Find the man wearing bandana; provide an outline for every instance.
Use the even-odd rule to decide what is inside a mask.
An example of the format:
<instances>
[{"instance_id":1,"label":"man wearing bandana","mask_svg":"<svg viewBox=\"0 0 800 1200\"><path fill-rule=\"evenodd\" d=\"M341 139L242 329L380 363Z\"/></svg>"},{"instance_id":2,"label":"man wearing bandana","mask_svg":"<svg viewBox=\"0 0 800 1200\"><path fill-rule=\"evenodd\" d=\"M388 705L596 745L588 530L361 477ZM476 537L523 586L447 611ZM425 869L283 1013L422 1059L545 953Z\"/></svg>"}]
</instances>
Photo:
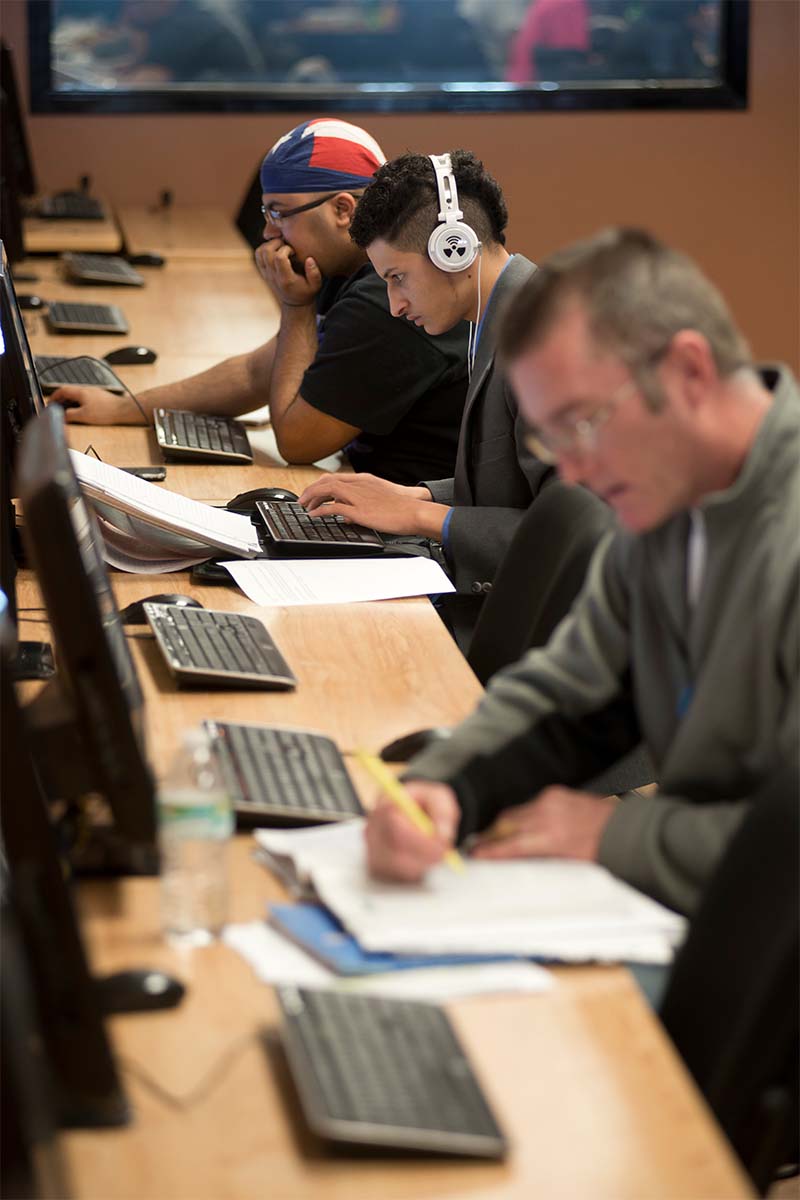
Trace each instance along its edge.
<instances>
[{"instance_id":1,"label":"man wearing bandana","mask_svg":"<svg viewBox=\"0 0 800 1200\"><path fill-rule=\"evenodd\" d=\"M352 467L404 485L452 474L467 383L467 325L433 338L419 327L392 319L384 284L348 233L359 197L385 158L379 146L363 129L340 120L323 118L302 123L279 140L266 155L260 171L265 222L264 241L256 253L257 266L280 304L280 328L269 342L246 354L233 357L194 377L138 393L139 402L149 417L155 408L182 408L234 417L268 403L279 452L290 462L311 463L343 449ZM142 417L126 396L116 396L100 388L65 386L53 394L54 401L68 404L66 420L94 424L138 423Z\"/></svg>"}]
</instances>

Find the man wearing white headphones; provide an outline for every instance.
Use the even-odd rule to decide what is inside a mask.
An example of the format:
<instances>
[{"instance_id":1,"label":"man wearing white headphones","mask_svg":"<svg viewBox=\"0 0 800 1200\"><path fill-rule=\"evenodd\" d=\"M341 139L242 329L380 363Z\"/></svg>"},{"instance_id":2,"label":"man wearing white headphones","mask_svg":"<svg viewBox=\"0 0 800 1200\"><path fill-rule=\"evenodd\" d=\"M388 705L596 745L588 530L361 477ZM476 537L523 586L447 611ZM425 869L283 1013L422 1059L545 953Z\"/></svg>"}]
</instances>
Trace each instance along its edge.
<instances>
[{"instance_id":1,"label":"man wearing white headphones","mask_svg":"<svg viewBox=\"0 0 800 1200\"><path fill-rule=\"evenodd\" d=\"M458 596L445 598L448 618L463 649L467 646L483 600L526 509L553 474L524 448L524 432L510 386L494 362L499 318L505 302L534 274L535 265L519 254L510 255L504 246L507 211L499 186L472 153L458 149L443 155L406 154L380 168L358 204L350 236L368 255L379 276L386 281L392 315L423 327L429 335L442 335L466 319L472 323L468 352L470 380L460 434L454 477L402 488L370 475L324 477L308 488L300 498L311 512L319 508L388 533L422 535L442 542Z\"/></svg>"}]
</instances>

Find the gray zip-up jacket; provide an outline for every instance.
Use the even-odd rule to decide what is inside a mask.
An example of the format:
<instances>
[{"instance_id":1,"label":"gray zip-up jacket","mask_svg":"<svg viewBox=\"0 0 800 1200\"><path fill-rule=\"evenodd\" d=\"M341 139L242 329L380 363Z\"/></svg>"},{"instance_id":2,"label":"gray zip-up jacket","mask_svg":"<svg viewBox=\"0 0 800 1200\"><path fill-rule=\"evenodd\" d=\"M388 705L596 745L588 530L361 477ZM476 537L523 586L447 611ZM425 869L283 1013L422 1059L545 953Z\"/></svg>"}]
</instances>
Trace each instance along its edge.
<instances>
[{"instance_id":1,"label":"gray zip-up jacket","mask_svg":"<svg viewBox=\"0 0 800 1200\"><path fill-rule=\"evenodd\" d=\"M655 763L660 790L653 796L635 795L619 803L604 831L598 860L622 878L682 912L691 912L725 845L743 817L750 797L779 765L798 759L798 670L800 656L800 390L787 368L765 368L760 374L774 397L738 478L728 490L707 496L700 506L706 529L706 562L701 590L690 620L686 596L688 513L678 514L656 530L640 535L614 531L598 546L584 590L546 648L529 652L517 664L496 676L475 713L458 727L451 740L437 743L412 761L406 775L444 781L455 787L463 812L461 836L485 827L505 807L525 801L551 782L579 787L643 738Z\"/></svg>"}]
</instances>

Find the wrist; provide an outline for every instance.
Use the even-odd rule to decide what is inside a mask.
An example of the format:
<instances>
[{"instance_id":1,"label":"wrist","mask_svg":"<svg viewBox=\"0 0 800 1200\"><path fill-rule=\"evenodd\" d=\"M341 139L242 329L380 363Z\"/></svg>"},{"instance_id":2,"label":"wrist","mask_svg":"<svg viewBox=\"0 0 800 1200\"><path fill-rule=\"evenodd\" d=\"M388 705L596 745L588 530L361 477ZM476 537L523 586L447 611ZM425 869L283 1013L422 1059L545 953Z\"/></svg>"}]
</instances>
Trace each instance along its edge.
<instances>
[{"instance_id":1,"label":"wrist","mask_svg":"<svg viewBox=\"0 0 800 1200\"><path fill-rule=\"evenodd\" d=\"M434 503L430 500L420 500L416 502L414 513L414 528L416 534L437 540L441 540L444 522L450 510L448 506Z\"/></svg>"}]
</instances>

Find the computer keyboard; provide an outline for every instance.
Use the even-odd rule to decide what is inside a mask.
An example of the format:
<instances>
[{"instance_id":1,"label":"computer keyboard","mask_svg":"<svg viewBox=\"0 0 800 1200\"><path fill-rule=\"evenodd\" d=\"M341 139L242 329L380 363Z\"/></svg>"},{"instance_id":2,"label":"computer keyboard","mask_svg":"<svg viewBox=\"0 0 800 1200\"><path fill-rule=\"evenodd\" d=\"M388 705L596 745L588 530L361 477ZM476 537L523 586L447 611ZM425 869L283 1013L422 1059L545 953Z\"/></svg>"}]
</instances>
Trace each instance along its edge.
<instances>
[{"instance_id":1,"label":"computer keyboard","mask_svg":"<svg viewBox=\"0 0 800 1200\"><path fill-rule=\"evenodd\" d=\"M282 1031L287 1056L308 1124L321 1136L340 1141L492 1158L503 1157L508 1147L445 1013L434 1005L374 996L283 986L276 989L284 1020Z\"/></svg>"},{"instance_id":2,"label":"computer keyboard","mask_svg":"<svg viewBox=\"0 0 800 1200\"><path fill-rule=\"evenodd\" d=\"M154 411L154 423L157 440L168 460L191 460L209 462L248 464L253 462L253 453L244 427L234 419L182 410L167 410L160 408Z\"/></svg>"},{"instance_id":3,"label":"computer keyboard","mask_svg":"<svg viewBox=\"0 0 800 1200\"><path fill-rule=\"evenodd\" d=\"M57 194L45 197L38 202L37 215L45 219L99 220L105 219L106 214L99 200L83 193L76 192Z\"/></svg>"},{"instance_id":4,"label":"computer keyboard","mask_svg":"<svg viewBox=\"0 0 800 1200\"><path fill-rule=\"evenodd\" d=\"M232 785L234 809L241 825L301 825L331 822L363 815L363 810L337 746L329 737L309 731L207 721L205 725L218 751Z\"/></svg>"},{"instance_id":5,"label":"computer keyboard","mask_svg":"<svg viewBox=\"0 0 800 1200\"><path fill-rule=\"evenodd\" d=\"M48 322L55 332L77 332L124 333L128 332L128 325L120 309L116 306L75 302L50 302L48 308Z\"/></svg>"},{"instance_id":6,"label":"computer keyboard","mask_svg":"<svg viewBox=\"0 0 800 1200\"><path fill-rule=\"evenodd\" d=\"M135 286L142 287L145 281L144 277L131 266L125 259L113 256L77 253L64 253L62 259L67 276L72 280L80 282Z\"/></svg>"},{"instance_id":7,"label":"computer keyboard","mask_svg":"<svg viewBox=\"0 0 800 1200\"><path fill-rule=\"evenodd\" d=\"M374 555L383 551L384 544L379 534L374 530L347 522L338 515L311 515L299 503L279 501L256 501L256 509L268 537L277 547L297 553L313 556L323 556Z\"/></svg>"},{"instance_id":8,"label":"computer keyboard","mask_svg":"<svg viewBox=\"0 0 800 1200\"><path fill-rule=\"evenodd\" d=\"M293 689L296 685L296 678L260 620L237 613L147 602L142 607L169 668L179 684L274 689Z\"/></svg>"},{"instance_id":9,"label":"computer keyboard","mask_svg":"<svg viewBox=\"0 0 800 1200\"><path fill-rule=\"evenodd\" d=\"M65 359L60 356L35 355L34 362L42 390L47 393L65 385L86 385L99 386L118 394L124 394L124 389L111 370L99 362L87 358Z\"/></svg>"}]
</instances>

